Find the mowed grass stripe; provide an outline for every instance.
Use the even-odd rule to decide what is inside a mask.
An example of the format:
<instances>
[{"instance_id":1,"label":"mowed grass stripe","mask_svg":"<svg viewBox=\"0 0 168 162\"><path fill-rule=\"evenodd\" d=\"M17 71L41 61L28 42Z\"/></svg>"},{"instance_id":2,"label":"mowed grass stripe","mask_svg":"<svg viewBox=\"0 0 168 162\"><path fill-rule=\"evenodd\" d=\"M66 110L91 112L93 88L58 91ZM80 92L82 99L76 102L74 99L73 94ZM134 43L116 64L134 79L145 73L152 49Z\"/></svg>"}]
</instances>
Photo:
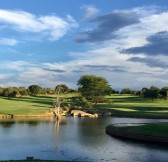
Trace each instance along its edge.
<instances>
[{"instance_id":1,"label":"mowed grass stripe","mask_svg":"<svg viewBox=\"0 0 168 162\"><path fill-rule=\"evenodd\" d=\"M146 100L143 98L138 96L132 95L113 95L109 96L105 96L110 101L106 103L99 103L93 108L97 109L104 110L112 112L113 115L119 115L147 117L155 117L168 118L168 101L166 100L160 100L160 99L152 101L150 100ZM9 99L4 97L0 97L0 114L15 114L13 115L20 114L42 114L48 111L52 108L53 108L53 99L57 96L51 95L47 95L49 96L35 96L37 97L28 96L18 97ZM61 97L68 98L80 96L79 95L78 93L72 93L70 94L61 95ZM68 102L74 105L73 101Z\"/></svg>"}]
</instances>

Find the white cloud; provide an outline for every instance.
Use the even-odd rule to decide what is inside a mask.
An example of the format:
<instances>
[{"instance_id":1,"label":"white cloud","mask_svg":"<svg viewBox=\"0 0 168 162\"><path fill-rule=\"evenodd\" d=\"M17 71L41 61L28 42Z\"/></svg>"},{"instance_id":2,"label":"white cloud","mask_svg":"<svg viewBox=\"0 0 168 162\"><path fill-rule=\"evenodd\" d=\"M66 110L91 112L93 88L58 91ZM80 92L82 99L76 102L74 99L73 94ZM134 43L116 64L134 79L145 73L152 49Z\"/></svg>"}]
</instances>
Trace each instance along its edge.
<instances>
[{"instance_id":1,"label":"white cloud","mask_svg":"<svg viewBox=\"0 0 168 162\"><path fill-rule=\"evenodd\" d=\"M155 13L152 9L152 11L148 10L146 10L150 8L142 8L142 13L143 13L140 18L140 23L125 27L117 31L116 33L119 37L118 42L121 42L123 46L122 47L124 48L139 47L144 45L148 43L147 37L148 39L148 37L157 33L165 31L168 32L167 23L168 25L168 11L158 12L155 9ZM134 10L139 12L140 14L141 8Z\"/></svg>"},{"instance_id":2,"label":"white cloud","mask_svg":"<svg viewBox=\"0 0 168 162\"><path fill-rule=\"evenodd\" d=\"M128 87L129 88L141 88L145 86L149 87L152 85L160 86L160 87L168 85L167 69L156 67L150 67L143 63L127 61L132 57L136 56L132 54L125 54L121 53L122 49L129 48L137 46L141 46L146 44L149 42L145 39L153 34L164 30L168 31L167 25L168 23L168 12L163 12L149 11L143 8L143 15L140 11L140 9L135 9L142 14L141 18L139 23L125 27L121 29L116 32L117 37L114 39L106 41L100 44L89 44L90 50L86 50L82 52L70 52L72 60L66 62L52 63L48 62L44 63L35 63L22 61L12 62L6 62L5 66L1 63L0 69L5 67L7 69L12 69L17 71L17 75L13 78L11 80L21 84L30 85L35 83L46 87L48 86L53 87L57 84L62 82L67 84L72 87L76 87L76 82L81 75L88 74L93 74L105 77L109 81L113 88L119 89ZM55 22L52 17L44 17L41 20L37 20L44 24L49 24L47 28L51 28ZM167 60L167 56L157 56L157 58L161 60ZM104 69L103 68L98 70L92 67L105 66L109 67ZM146 56L143 54L139 54L138 57L144 58ZM69 21L73 21L72 17L68 17ZM66 71L59 74L59 70ZM113 67L120 67L122 68L113 69ZM46 31L46 29L40 29ZM57 37L59 37L56 32ZM52 34L50 30L50 34ZM91 65L93 66L86 66Z\"/></svg>"},{"instance_id":3,"label":"white cloud","mask_svg":"<svg viewBox=\"0 0 168 162\"><path fill-rule=\"evenodd\" d=\"M66 34L68 30L74 27L77 27L78 25L74 19L69 15L66 16L68 17L64 19L55 15L39 16L34 15L30 13L22 11L4 10L1 9L0 12L0 20L1 24L5 25L9 28L11 28L19 32L29 32L36 33L45 34L46 37L51 40L57 40L59 39Z\"/></svg>"},{"instance_id":4,"label":"white cloud","mask_svg":"<svg viewBox=\"0 0 168 162\"><path fill-rule=\"evenodd\" d=\"M31 67L38 66L36 64L25 61L0 61L0 69L3 70L16 71L20 72L24 71L27 67Z\"/></svg>"},{"instance_id":5,"label":"white cloud","mask_svg":"<svg viewBox=\"0 0 168 162\"><path fill-rule=\"evenodd\" d=\"M91 5L85 5L81 7L81 8L85 10L85 15L83 17L84 21L85 19L86 21L91 19L97 15L99 11L97 8Z\"/></svg>"}]
</instances>

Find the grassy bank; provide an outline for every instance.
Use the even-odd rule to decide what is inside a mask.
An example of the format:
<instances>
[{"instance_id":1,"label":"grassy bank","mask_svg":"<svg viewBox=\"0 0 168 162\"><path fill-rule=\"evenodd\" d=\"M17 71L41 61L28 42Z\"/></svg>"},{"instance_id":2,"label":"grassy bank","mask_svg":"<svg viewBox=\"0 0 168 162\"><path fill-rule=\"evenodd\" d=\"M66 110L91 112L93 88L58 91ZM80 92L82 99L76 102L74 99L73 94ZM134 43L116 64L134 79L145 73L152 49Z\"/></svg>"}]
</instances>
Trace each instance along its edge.
<instances>
[{"instance_id":1,"label":"grassy bank","mask_svg":"<svg viewBox=\"0 0 168 162\"><path fill-rule=\"evenodd\" d=\"M159 143L168 143L168 123L149 123L145 124L139 124L141 125L133 124L122 124L110 125L106 127L106 133L108 133L110 135L127 139L139 140L144 141Z\"/></svg>"},{"instance_id":2,"label":"grassy bank","mask_svg":"<svg viewBox=\"0 0 168 162\"><path fill-rule=\"evenodd\" d=\"M164 137L168 138L168 123L146 123L148 124L141 125L123 126L118 126L120 127L111 125L110 124L109 129L111 129L115 131L121 131L123 132L136 134L141 135L156 137Z\"/></svg>"},{"instance_id":3,"label":"grassy bank","mask_svg":"<svg viewBox=\"0 0 168 162\"><path fill-rule=\"evenodd\" d=\"M152 101L150 100L146 100L143 98L138 96L128 95L112 95L110 96L106 96L106 98L110 101L107 103L100 103L96 105L93 109L111 112L113 116L123 116L136 117L157 118L168 118L168 101L166 100L156 100ZM52 101L53 103L54 96L39 96L35 97L29 96L24 96L22 97L11 98L9 99L4 97L0 97L0 115L4 114L23 115L34 115L43 114L47 112L52 108L53 108ZM66 94L61 97L69 98L74 97L79 95L77 93L71 94ZM72 105L74 105L74 104L71 100L67 101Z\"/></svg>"}]
</instances>

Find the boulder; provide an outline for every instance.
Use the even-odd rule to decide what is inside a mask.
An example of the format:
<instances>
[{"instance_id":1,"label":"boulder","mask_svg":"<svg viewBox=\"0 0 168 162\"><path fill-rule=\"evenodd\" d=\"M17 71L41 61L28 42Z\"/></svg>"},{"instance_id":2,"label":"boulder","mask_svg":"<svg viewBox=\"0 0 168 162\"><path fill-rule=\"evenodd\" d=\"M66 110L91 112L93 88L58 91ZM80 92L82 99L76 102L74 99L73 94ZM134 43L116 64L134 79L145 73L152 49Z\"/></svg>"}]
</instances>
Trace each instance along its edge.
<instances>
[{"instance_id":1,"label":"boulder","mask_svg":"<svg viewBox=\"0 0 168 162\"><path fill-rule=\"evenodd\" d=\"M71 116L85 117L94 117L96 116L89 113L83 112L85 111L77 110L72 110L71 112Z\"/></svg>"}]
</instances>

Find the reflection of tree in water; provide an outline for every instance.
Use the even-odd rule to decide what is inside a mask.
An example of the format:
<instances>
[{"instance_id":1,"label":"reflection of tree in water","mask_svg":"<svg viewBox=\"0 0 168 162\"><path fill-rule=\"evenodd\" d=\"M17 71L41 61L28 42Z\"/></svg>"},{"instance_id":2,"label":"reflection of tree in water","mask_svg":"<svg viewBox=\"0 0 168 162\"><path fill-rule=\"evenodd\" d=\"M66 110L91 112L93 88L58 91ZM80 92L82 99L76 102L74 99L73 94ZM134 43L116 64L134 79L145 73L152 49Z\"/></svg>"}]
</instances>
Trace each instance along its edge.
<instances>
[{"instance_id":1,"label":"reflection of tree in water","mask_svg":"<svg viewBox=\"0 0 168 162\"><path fill-rule=\"evenodd\" d=\"M103 144L107 143L106 142L105 133L105 129L107 122L105 118L96 118L98 119L92 118L85 118L81 119L79 124L78 125L78 138L79 142L80 142L85 145L90 146L97 146Z\"/></svg>"},{"instance_id":2,"label":"reflection of tree in water","mask_svg":"<svg viewBox=\"0 0 168 162\"><path fill-rule=\"evenodd\" d=\"M16 120L16 123L22 124L26 124L30 126L36 126L42 123L46 123L46 124L50 122L50 118L40 118L42 119L34 118L31 118L27 119L22 119Z\"/></svg>"},{"instance_id":3,"label":"reflection of tree in water","mask_svg":"<svg viewBox=\"0 0 168 162\"><path fill-rule=\"evenodd\" d=\"M59 118L61 119L55 118L53 121L53 137L52 141L53 139L53 144L55 147L55 153L59 156L60 156L62 148L64 148L64 144L65 140L66 140L68 135L66 134L64 128L65 130L66 125L65 127L63 126L67 124L66 119L64 121L64 118ZM66 138L64 138L65 136Z\"/></svg>"},{"instance_id":4,"label":"reflection of tree in water","mask_svg":"<svg viewBox=\"0 0 168 162\"><path fill-rule=\"evenodd\" d=\"M61 124L62 125L66 125L67 123L65 119L63 118L55 118L54 121L54 131L56 134L57 137L59 134Z\"/></svg>"},{"instance_id":5,"label":"reflection of tree in water","mask_svg":"<svg viewBox=\"0 0 168 162\"><path fill-rule=\"evenodd\" d=\"M9 128L14 124L16 123L13 121L1 121L0 123L0 127L1 126L5 128Z\"/></svg>"},{"instance_id":6,"label":"reflection of tree in water","mask_svg":"<svg viewBox=\"0 0 168 162\"><path fill-rule=\"evenodd\" d=\"M32 120L29 119L27 120L17 120L16 123L21 124L28 124L30 126L35 126L39 125L42 121L38 120L34 120L30 119Z\"/></svg>"},{"instance_id":7,"label":"reflection of tree in water","mask_svg":"<svg viewBox=\"0 0 168 162\"><path fill-rule=\"evenodd\" d=\"M0 121L0 126L4 127L5 128L10 128L12 125L17 124L26 124L30 126L36 126L40 124L41 122L45 123L49 123L51 121L47 120L43 120L45 121L34 119L28 119L26 120L24 119L25 120L21 119L17 120L19 119L12 119L10 120L6 120Z\"/></svg>"},{"instance_id":8,"label":"reflection of tree in water","mask_svg":"<svg viewBox=\"0 0 168 162\"><path fill-rule=\"evenodd\" d=\"M40 121L28 121L27 124L31 126L36 126L40 124Z\"/></svg>"},{"instance_id":9,"label":"reflection of tree in water","mask_svg":"<svg viewBox=\"0 0 168 162\"><path fill-rule=\"evenodd\" d=\"M54 129L56 133L56 135L59 134L59 127L61 120L61 118L57 119L54 121Z\"/></svg>"}]
</instances>

